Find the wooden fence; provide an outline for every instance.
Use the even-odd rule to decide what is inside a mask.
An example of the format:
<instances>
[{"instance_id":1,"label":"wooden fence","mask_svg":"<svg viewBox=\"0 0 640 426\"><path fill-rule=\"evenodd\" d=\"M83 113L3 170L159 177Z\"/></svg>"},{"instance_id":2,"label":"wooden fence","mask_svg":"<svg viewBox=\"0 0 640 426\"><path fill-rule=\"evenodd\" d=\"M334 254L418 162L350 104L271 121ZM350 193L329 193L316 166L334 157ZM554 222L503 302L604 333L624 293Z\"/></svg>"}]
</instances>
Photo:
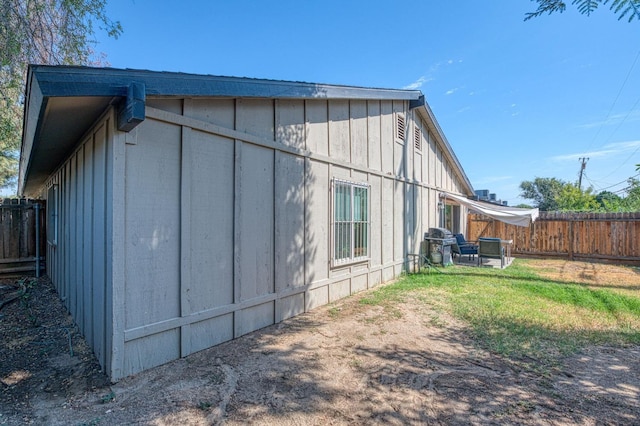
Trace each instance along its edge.
<instances>
[{"instance_id":1,"label":"wooden fence","mask_svg":"<svg viewBox=\"0 0 640 426\"><path fill-rule=\"evenodd\" d=\"M31 273L35 273L38 262L41 270L45 270L46 237L45 228L45 210L43 201L5 199L0 206L0 275L11 275ZM36 254L40 255L40 262L36 261ZM36 241L38 241L39 250L36 250ZM39 229L35 231L37 222ZM36 211L39 215L36 221Z\"/></svg>"},{"instance_id":2,"label":"wooden fence","mask_svg":"<svg viewBox=\"0 0 640 426\"><path fill-rule=\"evenodd\" d=\"M513 240L512 251L514 255L537 257L556 257L579 260L604 261L627 264L640 264L640 212L628 213L576 213L540 212L539 218L528 227L521 227L504 223L479 214L468 214L467 240L476 240L480 237L498 237L504 239Z\"/></svg>"}]
</instances>

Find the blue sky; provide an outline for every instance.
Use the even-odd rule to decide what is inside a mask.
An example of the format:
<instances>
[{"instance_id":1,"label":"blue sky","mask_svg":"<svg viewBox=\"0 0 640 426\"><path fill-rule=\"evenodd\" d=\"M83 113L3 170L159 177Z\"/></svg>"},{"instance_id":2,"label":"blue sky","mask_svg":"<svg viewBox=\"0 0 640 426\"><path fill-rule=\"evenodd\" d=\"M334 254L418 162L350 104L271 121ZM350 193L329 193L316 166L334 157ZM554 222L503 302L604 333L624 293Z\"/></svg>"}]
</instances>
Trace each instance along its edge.
<instances>
[{"instance_id":1,"label":"blue sky","mask_svg":"<svg viewBox=\"0 0 640 426\"><path fill-rule=\"evenodd\" d=\"M640 22L619 21L605 6L590 17L578 14L570 4L566 12L524 21L524 13L535 10L537 4L527 0L429 0L400 2L331 0L317 1L199 1L167 2L156 0L107 0L108 16L121 22L125 31L116 41L97 33L97 51L105 53L108 65L116 67L391 88L421 89L475 189L488 189L513 206L521 202L519 183L539 177L553 177L575 182L580 168L579 157L589 157L582 186L618 191L624 189L627 178L636 175L635 164L640 162Z\"/></svg>"}]
</instances>

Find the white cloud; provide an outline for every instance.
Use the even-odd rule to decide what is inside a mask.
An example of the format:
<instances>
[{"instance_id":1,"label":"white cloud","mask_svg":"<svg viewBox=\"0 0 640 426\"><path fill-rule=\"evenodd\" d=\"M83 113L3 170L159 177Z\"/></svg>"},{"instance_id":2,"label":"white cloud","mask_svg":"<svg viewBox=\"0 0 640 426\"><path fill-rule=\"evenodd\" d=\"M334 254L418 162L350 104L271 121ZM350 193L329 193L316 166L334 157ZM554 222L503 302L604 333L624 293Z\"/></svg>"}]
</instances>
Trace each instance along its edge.
<instances>
[{"instance_id":1,"label":"white cloud","mask_svg":"<svg viewBox=\"0 0 640 426\"><path fill-rule=\"evenodd\" d=\"M461 63L464 61L461 59L457 60L449 59L443 62L438 62L430 66L426 74L420 77L415 81L403 87L403 89L408 90L415 90L419 89L426 83L435 79L433 75L437 73L442 66L448 65L452 65L457 62L457 63Z\"/></svg>"},{"instance_id":2,"label":"white cloud","mask_svg":"<svg viewBox=\"0 0 640 426\"><path fill-rule=\"evenodd\" d=\"M624 153L628 151L640 149L640 140L636 141L629 141L613 143L605 145L599 150L554 156L549 159L555 161L574 161L583 157L594 158L599 158L608 157Z\"/></svg>"},{"instance_id":3,"label":"white cloud","mask_svg":"<svg viewBox=\"0 0 640 426\"><path fill-rule=\"evenodd\" d=\"M450 95L458 91L461 88L454 88L452 89L451 89L445 92L446 95Z\"/></svg>"},{"instance_id":4,"label":"white cloud","mask_svg":"<svg viewBox=\"0 0 640 426\"><path fill-rule=\"evenodd\" d=\"M596 121L575 126L581 129L589 129L602 126L618 124L623 120L628 122L631 121L631 122L640 120L640 111L633 111L633 112L622 114L616 114L610 116L605 120Z\"/></svg>"},{"instance_id":5,"label":"white cloud","mask_svg":"<svg viewBox=\"0 0 640 426\"><path fill-rule=\"evenodd\" d=\"M433 80L434 79L426 76L421 76L415 81L406 86L403 87L403 89L408 90L416 90L420 88L426 83Z\"/></svg>"}]
</instances>

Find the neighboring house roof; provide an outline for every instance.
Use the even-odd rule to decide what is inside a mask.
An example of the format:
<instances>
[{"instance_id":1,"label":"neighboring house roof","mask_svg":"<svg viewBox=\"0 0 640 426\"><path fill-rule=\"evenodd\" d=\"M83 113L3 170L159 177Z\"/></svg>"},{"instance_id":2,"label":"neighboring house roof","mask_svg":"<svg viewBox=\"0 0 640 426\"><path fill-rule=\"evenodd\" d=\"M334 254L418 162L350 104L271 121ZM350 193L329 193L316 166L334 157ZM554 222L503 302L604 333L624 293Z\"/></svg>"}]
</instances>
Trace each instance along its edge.
<instances>
[{"instance_id":1,"label":"neighboring house roof","mask_svg":"<svg viewBox=\"0 0 640 426\"><path fill-rule=\"evenodd\" d=\"M418 108L423 118L433 126L431 130L439 140L446 157L457 167L456 173L467 188L469 195L473 195L473 188L420 91L370 88L285 81L125 69L59 66L31 65L28 70L25 103L25 109L19 178L19 194L30 195L39 189L59 164L68 156L79 140L90 127L110 105L118 105L118 130L130 131L143 119L146 96L171 97L227 97L242 98L399 100L409 101L411 108Z\"/></svg>"}]
</instances>

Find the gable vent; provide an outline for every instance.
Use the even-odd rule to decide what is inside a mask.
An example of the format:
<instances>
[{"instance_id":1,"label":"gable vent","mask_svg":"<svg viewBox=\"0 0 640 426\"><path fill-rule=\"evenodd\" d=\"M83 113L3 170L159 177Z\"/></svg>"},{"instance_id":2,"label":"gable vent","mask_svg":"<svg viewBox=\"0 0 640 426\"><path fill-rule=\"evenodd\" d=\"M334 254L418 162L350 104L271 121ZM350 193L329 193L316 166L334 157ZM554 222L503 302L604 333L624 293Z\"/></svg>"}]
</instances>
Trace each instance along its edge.
<instances>
[{"instance_id":1,"label":"gable vent","mask_svg":"<svg viewBox=\"0 0 640 426\"><path fill-rule=\"evenodd\" d=\"M421 130L419 127L415 127L414 130L414 145L416 150L421 150L421 145L422 147L421 140Z\"/></svg>"},{"instance_id":2,"label":"gable vent","mask_svg":"<svg viewBox=\"0 0 640 426\"><path fill-rule=\"evenodd\" d=\"M403 114L398 113L396 117L397 118L396 123L396 138L400 140L400 141L404 141L405 139L405 118Z\"/></svg>"}]
</instances>

